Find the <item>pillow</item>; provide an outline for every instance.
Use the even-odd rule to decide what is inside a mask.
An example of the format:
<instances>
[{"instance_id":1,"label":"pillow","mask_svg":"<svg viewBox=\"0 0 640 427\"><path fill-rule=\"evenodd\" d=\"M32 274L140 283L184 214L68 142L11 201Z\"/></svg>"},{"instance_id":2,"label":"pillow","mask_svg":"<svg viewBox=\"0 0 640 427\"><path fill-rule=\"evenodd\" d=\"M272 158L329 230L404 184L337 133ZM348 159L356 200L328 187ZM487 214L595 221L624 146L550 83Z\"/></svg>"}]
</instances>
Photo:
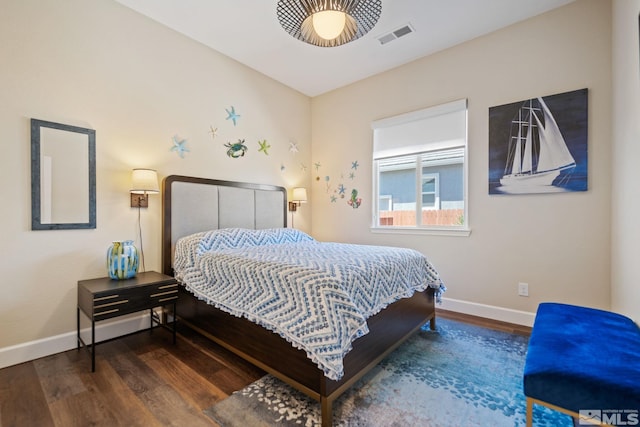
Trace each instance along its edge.
<instances>
[{"instance_id":1,"label":"pillow","mask_svg":"<svg viewBox=\"0 0 640 427\"><path fill-rule=\"evenodd\" d=\"M288 228L277 228L256 230L240 228L225 228L227 229L212 230L201 234L197 251L198 255L208 252L245 247L289 243L293 243L315 241L312 237L303 232L296 229Z\"/></svg>"},{"instance_id":2,"label":"pillow","mask_svg":"<svg viewBox=\"0 0 640 427\"><path fill-rule=\"evenodd\" d=\"M174 254L174 271L175 277L181 280L183 272L195 265L197 258L204 253L244 247L266 245L315 241L312 237L296 229L284 228L278 228L257 230L238 228L226 228L192 234L179 239L176 243Z\"/></svg>"}]
</instances>

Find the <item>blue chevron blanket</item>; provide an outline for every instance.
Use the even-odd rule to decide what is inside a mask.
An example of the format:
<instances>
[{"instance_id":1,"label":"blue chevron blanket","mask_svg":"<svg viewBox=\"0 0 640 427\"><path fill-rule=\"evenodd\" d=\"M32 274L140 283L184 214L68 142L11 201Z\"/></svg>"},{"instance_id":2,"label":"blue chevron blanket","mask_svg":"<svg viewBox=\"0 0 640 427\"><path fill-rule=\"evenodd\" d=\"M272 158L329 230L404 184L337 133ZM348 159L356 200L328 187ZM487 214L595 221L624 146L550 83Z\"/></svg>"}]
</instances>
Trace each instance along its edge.
<instances>
[{"instance_id":1,"label":"blue chevron blanket","mask_svg":"<svg viewBox=\"0 0 640 427\"><path fill-rule=\"evenodd\" d=\"M436 271L423 255L412 249L319 242L299 230L282 229L253 230L232 228L199 233L180 239L176 244L174 266L175 276L197 297L230 314L248 319L280 335L297 348L304 350L309 358L331 379L338 380L343 376L343 358L351 350L353 340L369 332L366 320L400 298L406 298L429 287L435 288L437 299L445 289Z\"/></svg>"}]
</instances>

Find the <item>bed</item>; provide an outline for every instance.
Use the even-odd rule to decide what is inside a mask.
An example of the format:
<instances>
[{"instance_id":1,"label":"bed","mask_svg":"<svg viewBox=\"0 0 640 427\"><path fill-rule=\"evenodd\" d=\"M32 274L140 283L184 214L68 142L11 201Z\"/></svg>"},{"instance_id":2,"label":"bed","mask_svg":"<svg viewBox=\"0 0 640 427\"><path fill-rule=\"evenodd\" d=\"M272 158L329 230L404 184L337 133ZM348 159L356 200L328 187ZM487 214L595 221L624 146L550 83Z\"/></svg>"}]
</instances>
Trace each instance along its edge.
<instances>
[{"instance_id":1,"label":"bed","mask_svg":"<svg viewBox=\"0 0 640 427\"><path fill-rule=\"evenodd\" d=\"M327 362L309 352L306 341L301 344L285 332L275 330L264 315L242 316L230 305L216 302L200 292L197 286L204 283L203 274L198 273L195 264L207 265L207 274L237 264L239 269L252 267L258 261L246 258L233 262L200 258L204 246L208 250L213 247L216 258L220 255L219 236L236 241L255 240L283 239L296 246L294 252L301 253L302 248L315 244L307 234L286 228L287 203L284 187L172 175L163 181L163 222L162 255L163 273L177 276L182 284L177 311L179 321L321 403L322 426L332 426L332 404L336 398L427 322L435 329L435 302L441 289L434 281L440 282L435 272L429 285L418 291L406 293L392 303L377 303L369 307L371 315L364 324L353 321L354 317L348 309L347 320L356 325L345 334L353 337L339 358L332 358ZM224 255L249 257L254 251L264 257L253 242L249 247L232 248ZM270 277L285 275L278 266ZM279 252L270 255L269 261L284 256ZM241 277L248 277L243 269L237 273ZM192 246L183 246L189 241Z\"/></svg>"}]
</instances>

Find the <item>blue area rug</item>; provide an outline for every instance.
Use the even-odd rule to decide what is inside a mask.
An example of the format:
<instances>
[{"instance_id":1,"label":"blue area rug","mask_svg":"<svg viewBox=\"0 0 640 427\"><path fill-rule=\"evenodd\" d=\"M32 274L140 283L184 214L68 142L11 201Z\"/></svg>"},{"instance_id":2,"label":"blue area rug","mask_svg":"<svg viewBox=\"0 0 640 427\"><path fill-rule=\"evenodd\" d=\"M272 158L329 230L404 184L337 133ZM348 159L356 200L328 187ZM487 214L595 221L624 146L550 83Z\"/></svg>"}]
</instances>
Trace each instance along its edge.
<instances>
[{"instance_id":1,"label":"blue area rug","mask_svg":"<svg viewBox=\"0 0 640 427\"><path fill-rule=\"evenodd\" d=\"M525 400L522 390L522 375L528 338L439 318L436 332L424 328L395 351L334 402L334 425L372 427L399 426L483 426L525 426ZM302 426L319 426L320 417L319 404L271 376L267 375L204 412L223 427ZM570 417L535 405L534 412L534 424L538 427L571 427L573 423Z\"/></svg>"}]
</instances>

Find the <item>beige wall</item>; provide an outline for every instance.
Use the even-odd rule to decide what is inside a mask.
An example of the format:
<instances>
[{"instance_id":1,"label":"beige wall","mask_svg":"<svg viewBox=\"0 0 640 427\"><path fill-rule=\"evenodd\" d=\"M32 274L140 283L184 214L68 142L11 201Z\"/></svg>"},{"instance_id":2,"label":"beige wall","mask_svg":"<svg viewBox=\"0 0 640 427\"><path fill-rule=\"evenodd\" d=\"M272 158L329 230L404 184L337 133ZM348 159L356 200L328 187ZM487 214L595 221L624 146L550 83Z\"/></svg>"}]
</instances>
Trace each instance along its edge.
<instances>
[{"instance_id":1,"label":"beige wall","mask_svg":"<svg viewBox=\"0 0 640 427\"><path fill-rule=\"evenodd\" d=\"M638 260L640 239L640 227L638 217L640 210L638 167L637 161L640 157L640 82L638 16L640 9L640 0L614 0L613 5L613 103L612 114L613 136L612 203L612 309L630 316L640 322L640 269Z\"/></svg>"},{"instance_id":2,"label":"beige wall","mask_svg":"<svg viewBox=\"0 0 640 427\"><path fill-rule=\"evenodd\" d=\"M3 0L0 9L0 127L1 131L0 184L3 202L0 206L0 233L2 244L0 295L0 348L75 331L76 282L81 279L105 276L105 252L112 240L136 238L137 211L129 207L130 170L135 167L157 168L160 176L179 174L283 185L289 188L300 185L310 187L309 172L301 171L300 163L310 163L310 102L309 98L174 32L110 0ZM97 143L97 225L96 230L30 231L30 117L96 129ZM150 208L142 211L146 270L160 269L160 196L150 196ZM245 157L236 160L226 157L224 143L245 137L249 150ZM182 159L169 150L174 134L186 139L191 152ZM310 210L303 209L296 215L296 228L310 228ZM234 129L224 110L234 105L241 118ZM272 147L268 156L258 152L258 139L267 139ZM298 154L289 151L290 140L298 142ZM214 140L209 133L209 126L220 128Z\"/></svg>"},{"instance_id":3,"label":"beige wall","mask_svg":"<svg viewBox=\"0 0 640 427\"><path fill-rule=\"evenodd\" d=\"M599 0L582 0L559 9L312 99L312 160L323 165L313 186L313 235L319 239L413 247L428 255L449 288L445 297L478 306L487 305L533 313L540 301L558 301L602 308L610 308L611 83L611 2ZM372 234L369 228L371 221L371 184L372 121L462 98L468 98L469 166L469 221L472 231L470 237ZM488 196L488 107L582 88L589 88L589 191L569 194L500 196ZM357 188L364 201L359 209L351 209L342 198L333 204L326 191L325 176L335 183L355 159L361 164L354 179L346 178L346 186ZM529 282L529 298L517 296L517 282Z\"/></svg>"}]
</instances>

